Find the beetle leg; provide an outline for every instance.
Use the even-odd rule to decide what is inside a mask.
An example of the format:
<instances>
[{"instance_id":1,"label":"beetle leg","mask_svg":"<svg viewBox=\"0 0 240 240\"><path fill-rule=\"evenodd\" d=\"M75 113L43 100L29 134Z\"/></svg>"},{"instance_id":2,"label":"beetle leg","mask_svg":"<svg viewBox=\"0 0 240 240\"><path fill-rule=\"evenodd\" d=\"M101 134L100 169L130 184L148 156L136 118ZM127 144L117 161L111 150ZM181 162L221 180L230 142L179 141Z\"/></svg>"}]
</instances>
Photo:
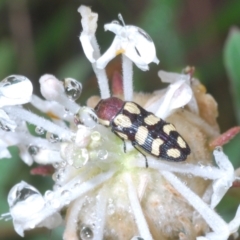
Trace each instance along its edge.
<instances>
[{"instance_id":1,"label":"beetle leg","mask_svg":"<svg viewBox=\"0 0 240 240\"><path fill-rule=\"evenodd\" d=\"M148 167L148 161L146 155L144 154L136 147L137 143L133 141L132 144L133 147L144 156L145 160L145 165L147 169Z\"/></svg>"},{"instance_id":2,"label":"beetle leg","mask_svg":"<svg viewBox=\"0 0 240 240\"><path fill-rule=\"evenodd\" d=\"M121 139L123 140L123 148L125 154L126 152L126 145L125 140Z\"/></svg>"}]
</instances>

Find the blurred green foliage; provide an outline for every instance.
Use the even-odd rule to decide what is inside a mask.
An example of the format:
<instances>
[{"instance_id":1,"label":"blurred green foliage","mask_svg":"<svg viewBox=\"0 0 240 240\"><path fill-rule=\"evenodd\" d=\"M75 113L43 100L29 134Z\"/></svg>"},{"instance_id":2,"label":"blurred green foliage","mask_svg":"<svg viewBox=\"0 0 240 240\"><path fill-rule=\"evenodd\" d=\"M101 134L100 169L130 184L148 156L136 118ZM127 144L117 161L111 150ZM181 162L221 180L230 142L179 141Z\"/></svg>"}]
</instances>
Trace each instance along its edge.
<instances>
[{"instance_id":1,"label":"blurred green foliage","mask_svg":"<svg viewBox=\"0 0 240 240\"><path fill-rule=\"evenodd\" d=\"M161 69L180 72L187 64L196 66L196 76L206 85L208 90L217 99L220 114L219 121L221 129L224 131L240 122L240 34L237 30L232 31L224 48L224 60L229 78L226 73L223 62L223 47L229 30L233 25L240 26L240 0L229 1L219 0L184 0L180 1L170 0L118 0L114 1L108 0L73 0L69 1L59 0L34 0L0 0L0 79L14 73L25 75L33 81L35 93L39 94L38 78L45 73L51 73L60 78L69 77L75 78L82 82L84 87L81 99L82 104L90 95L98 93L96 80L89 63L85 57L78 39L81 30L80 19L77 9L81 4L90 5L94 11L99 14L97 37L103 53L114 38L112 33L104 32L103 25L117 18L118 12L122 13L126 24L137 25L149 33L156 45L158 56L161 62L159 66L152 64L149 72L142 72L134 67L135 89L139 91L151 91L159 88L161 84L157 76L157 71ZM38 185L43 192L51 182L50 178L34 177L29 175L29 168L18 159L18 150L14 146L11 150L14 158L0 161L1 175L0 180L0 213L8 211L6 200L7 194L12 185L21 180L29 181ZM218 210L226 220L231 219L240 200L238 192L230 191L229 196L224 198L220 204ZM240 160L239 141L239 136L227 145L225 149L229 157L233 162L235 167L239 167ZM25 239L61 239L61 229L51 233L47 231L40 231L28 233ZM0 239L20 239L13 230L11 221L6 223L2 221L0 225ZM120 63L116 60L108 65L108 73L110 80L115 69L120 70ZM151 81L144 81L151 78Z\"/></svg>"}]
</instances>

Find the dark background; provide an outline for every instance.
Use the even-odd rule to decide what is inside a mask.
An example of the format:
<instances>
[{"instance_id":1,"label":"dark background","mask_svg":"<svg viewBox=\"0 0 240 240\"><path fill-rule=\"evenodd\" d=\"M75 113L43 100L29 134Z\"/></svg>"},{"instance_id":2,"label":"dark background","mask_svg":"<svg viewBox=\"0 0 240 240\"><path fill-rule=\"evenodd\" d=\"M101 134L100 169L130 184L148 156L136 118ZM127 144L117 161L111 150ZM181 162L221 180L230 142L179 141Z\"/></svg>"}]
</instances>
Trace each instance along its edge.
<instances>
[{"instance_id":1,"label":"dark background","mask_svg":"<svg viewBox=\"0 0 240 240\"><path fill-rule=\"evenodd\" d=\"M80 16L76 9L82 4L92 6L92 10L99 14L97 37L102 53L108 48L114 36L111 32L104 32L103 25L117 18L118 13L122 14L126 24L136 25L145 30L152 37L157 49L157 55L160 60L160 65L151 64L149 72L142 72L134 66L134 82L136 91L150 92L161 87L160 80L157 75L158 70L162 69L166 71L179 72L188 65L196 67L195 75L206 85L208 92L212 94L219 104L219 122L221 130L225 131L237 124L229 82L223 62L223 49L228 33L232 26L240 26L240 0L229 1L221 0L183 0L179 1L173 0L87 0L83 1L77 0L0 0L0 80L11 74L21 74L26 76L34 83L34 93L39 94L38 80L42 74L51 73L61 79L65 77L74 77L83 83L83 92L80 100L83 105L87 98L93 94L98 94L97 83L90 64L84 55L78 37L81 31ZM0 173L4 168L4 172L0 174L0 213L8 211L6 202L7 194L12 185L22 179L28 180L33 178L28 176L29 169L19 160L15 158L7 162L0 161ZM239 194L235 192L229 194L228 198L221 203L218 210L229 221L236 210L236 206L239 202ZM53 232L38 230L27 234L26 239L61 239L59 232ZM0 221L0 239L20 239L13 230L11 222L7 223ZM120 60L116 58L107 66L107 72L110 79L115 70L121 70ZM239 166L239 154L233 153L233 146L229 145L226 150L233 159L235 166ZM51 180L43 180L39 177L34 177L36 181L41 181L43 189Z\"/></svg>"}]
</instances>

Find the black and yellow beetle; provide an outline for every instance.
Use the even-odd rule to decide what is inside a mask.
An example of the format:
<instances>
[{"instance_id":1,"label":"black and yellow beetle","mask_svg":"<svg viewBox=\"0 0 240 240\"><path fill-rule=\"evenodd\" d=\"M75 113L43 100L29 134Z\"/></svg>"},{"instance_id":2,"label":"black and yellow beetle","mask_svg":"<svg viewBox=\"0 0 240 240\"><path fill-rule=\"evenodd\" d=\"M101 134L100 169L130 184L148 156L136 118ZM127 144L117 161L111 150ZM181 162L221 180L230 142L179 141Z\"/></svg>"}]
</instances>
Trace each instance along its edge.
<instances>
[{"instance_id":1,"label":"black and yellow beetle","mask_svg":"<svg viewBox=\"0 0 240 240\"><path fill-rule=\"evenodd\" d=\"M172 124L168 123L154 115L153 113L147 111L134 102L125 102L118 98L114 97L109 97L111 98L101 100L95 108L96 113L100 124L112 128L112 131L124 141L127 140L131 141L133 146L145 156L146 162L146 167L148 167L146 156L139 150L142 150L154 156L165 160L177 162L186 160L187 157L190 153L190 149L187 143L180 135Z\"/></svg>"}]
</instances>

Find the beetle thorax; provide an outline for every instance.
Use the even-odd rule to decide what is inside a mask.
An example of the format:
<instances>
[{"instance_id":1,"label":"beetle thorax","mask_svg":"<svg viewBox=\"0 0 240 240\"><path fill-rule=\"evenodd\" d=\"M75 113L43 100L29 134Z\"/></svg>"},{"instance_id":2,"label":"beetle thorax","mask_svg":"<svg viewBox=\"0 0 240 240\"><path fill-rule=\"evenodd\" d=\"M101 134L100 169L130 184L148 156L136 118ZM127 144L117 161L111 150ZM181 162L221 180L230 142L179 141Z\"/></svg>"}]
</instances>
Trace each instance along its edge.
<instances>
[{"instance_id":1,"label":"beetle thorax","mask_svg":"<svg viewBox=\"0 0 240 240\"><path fill-rule=\"evenodd\" d=\"M107 126L110 126L112 120L118 113L122 108L124 104L124 102L120 99L115 97L111 97L107 99L102 99L97 105L95 108L96 113L99 119L98 119L100 124Z\"/></svg>"}]
</instances>

